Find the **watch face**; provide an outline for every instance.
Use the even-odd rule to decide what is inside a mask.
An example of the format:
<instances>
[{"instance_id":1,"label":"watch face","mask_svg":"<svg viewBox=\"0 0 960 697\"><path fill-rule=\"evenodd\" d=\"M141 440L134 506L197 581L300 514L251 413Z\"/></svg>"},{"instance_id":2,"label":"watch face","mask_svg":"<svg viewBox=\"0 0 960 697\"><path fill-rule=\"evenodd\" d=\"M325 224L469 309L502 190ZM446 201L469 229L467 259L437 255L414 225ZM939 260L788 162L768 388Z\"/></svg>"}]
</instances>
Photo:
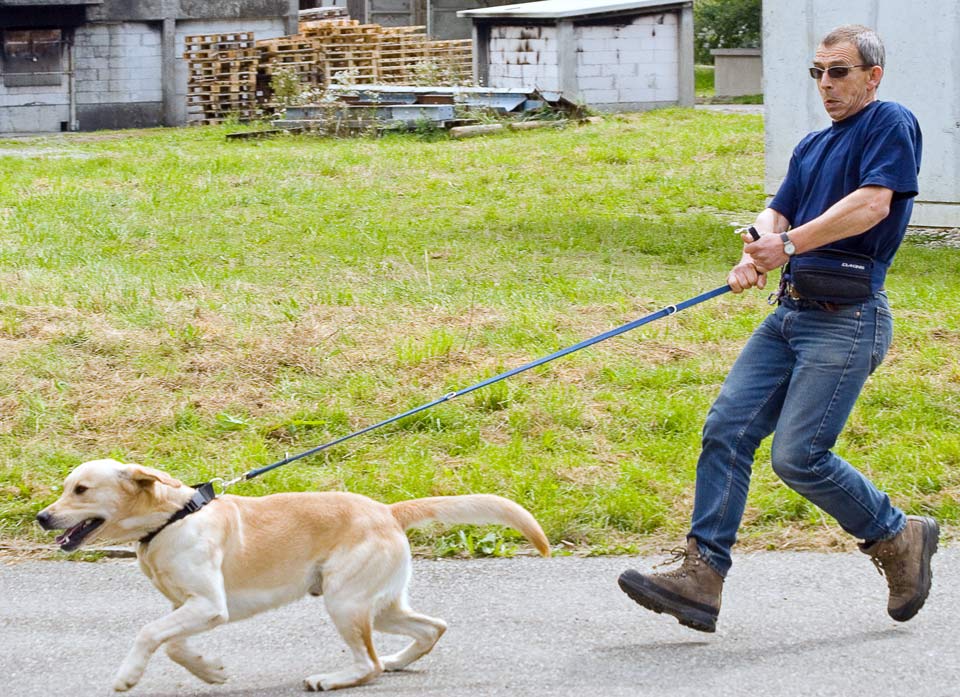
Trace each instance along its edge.
<instances>
[{"instance_id":1,"label":"watch face","mask_svg":"<svg viewBox=\"0 0 960 697\"><path fill-rule=\"evenodd\" d=\"M789 238L785 232L781 233L781 237L783 244L784 252L789 256L794 254L796 250L793 242Z\"/></svg>"}]
</instances>

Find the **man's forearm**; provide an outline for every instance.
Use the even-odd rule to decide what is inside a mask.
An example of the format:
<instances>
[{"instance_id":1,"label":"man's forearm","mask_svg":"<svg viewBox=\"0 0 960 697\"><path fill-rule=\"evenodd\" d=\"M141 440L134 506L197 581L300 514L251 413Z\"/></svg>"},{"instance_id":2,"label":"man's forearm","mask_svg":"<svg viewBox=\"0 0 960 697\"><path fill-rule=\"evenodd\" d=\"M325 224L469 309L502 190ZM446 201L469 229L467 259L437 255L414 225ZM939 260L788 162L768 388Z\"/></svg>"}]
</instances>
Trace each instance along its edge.
<instances>
[{"instance_id":1,"label":"man's forearm","mask_svg":"<svg viewBox=\"0 0 960 697\"><path fill-rule=\"evenodd\" d=\"M800 254L815 249L835 241L860 234L870 229L888 216L893 191L882 187L864 187L853 192L839 201L818 217L790 231L789 236Z\"/></svg>"},{"instance_id":2,"label":"man's forearm","mask_svg":"<svg viewBox=\"0 0 960 697\"><path fill-rule=\"evenodd\" d=\"M788 230L790 225L789 220L779 212L774 209L768 207L758 214L755 220L754 225L758 233L762 235L769 234L778 234ZM748 252L744 251L739 264L752 264L754 261Z\"/></svg>"},{"instance_id":3,"label":"man's forearm","mask_svg":"<svg viewBox=\"0 0 960 697\"><path fill-rule=\"evenodd\" d=\"M760 234L766 234L771 233L778 234L789 229L790 222L786 217L776 210L768 207L758 215L754 224Z\"/></svg>"}]
</instances>

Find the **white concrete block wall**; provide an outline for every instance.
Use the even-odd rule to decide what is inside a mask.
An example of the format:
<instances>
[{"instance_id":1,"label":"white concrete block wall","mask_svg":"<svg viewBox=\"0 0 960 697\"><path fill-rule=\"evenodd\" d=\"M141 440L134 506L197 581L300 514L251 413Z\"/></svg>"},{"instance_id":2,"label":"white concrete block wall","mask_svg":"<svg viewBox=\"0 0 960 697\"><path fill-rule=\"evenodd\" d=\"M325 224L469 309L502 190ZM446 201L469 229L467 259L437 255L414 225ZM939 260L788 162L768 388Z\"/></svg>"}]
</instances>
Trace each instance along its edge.
<instances>
[{"instance_id":1,"label":"white concrete block wall","mask_svg":"<svg viewBox=\"0 0 960 697\"><path fill-rule=\"evenodd\" d=\"M141 103L162 101L162 52L159 26L143 23L90 24L78 29L75 38L76 89L78 105Z\"/></svg>"},{"instance_id":2,"label":"white concrete block wall","mask_svg":"<svg viewBox=\"0 0 960 697\"><path fill-rule=\"evenodd\" d=\"M559 60L557 30L552 26L494 26L491 30L489 53L489 85L498 87L536 88L547 91L559 91Z\"/></svg>"},{"instance_id":3,"label":"white concrete block wall","mask_svg":"<svg viewBox=\"0 0 960 697\"><path fill-rule=\"evenodd\" d=\"M676 103L679 98L679 36L677 16L671 13L638 17L625 26L602 25L598 26L578 25L575 29L577 48L577 78L582 100L591 105Z\"/></svg>"}]
</instances>

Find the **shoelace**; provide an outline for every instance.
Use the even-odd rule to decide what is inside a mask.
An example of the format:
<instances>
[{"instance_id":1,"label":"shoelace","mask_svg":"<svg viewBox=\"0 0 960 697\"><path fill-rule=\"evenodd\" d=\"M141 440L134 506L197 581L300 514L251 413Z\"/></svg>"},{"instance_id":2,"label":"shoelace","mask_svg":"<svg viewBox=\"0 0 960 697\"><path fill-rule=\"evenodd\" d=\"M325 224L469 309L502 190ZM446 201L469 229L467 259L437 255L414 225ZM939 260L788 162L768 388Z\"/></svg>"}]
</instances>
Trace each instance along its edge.
<instances>
[{"instance_id":1,"label":"shoelace","mask_svg":"<svg viewBox=\"0 0 960 697\"><path fill-rule=\"evenodd\" d=\"M878 571L886 580L891 591L897 592L908 589L909 584L906 581L906 576L904 564L895 565L888 568L883 558L879 556L874 556L870 559Z\"/></svg>"},{"instance_id":2,"label":"shoelace","mask_svg":"<svg viewBox=\"0 0 960 697\"><path fill-rule=\"evenodd\" d=\"M672 565L678 562L685 561L688 556L688 550L684 547L678 547L671 549L662 549L659 551L663 554L668 554L673 556L669 559L657 564L652 568L658 568Z\"/></svg>"}]
</instances>

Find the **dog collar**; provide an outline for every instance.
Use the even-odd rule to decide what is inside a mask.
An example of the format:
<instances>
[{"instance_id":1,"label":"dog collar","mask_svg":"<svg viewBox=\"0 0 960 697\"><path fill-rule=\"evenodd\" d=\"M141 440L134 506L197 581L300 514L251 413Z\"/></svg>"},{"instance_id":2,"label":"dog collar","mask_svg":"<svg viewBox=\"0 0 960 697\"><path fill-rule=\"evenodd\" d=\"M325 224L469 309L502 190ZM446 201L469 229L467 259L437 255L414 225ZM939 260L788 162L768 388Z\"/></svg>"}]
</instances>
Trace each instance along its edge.
<instances>
[{"instance_id":1,"label":"dog collar","mask_svg":"<svg viewBox=\"0 0 960 697\"><path fill-rule=\"evenodd\" d=\"M146 545L158 534L168 526L203 508L207 504L216 498L212 482L208 482L191 487L197 490L189 501L179 510L172 515L163 525L142 537L139 541L141 544Z\"/></svg>"}]
</instances>

